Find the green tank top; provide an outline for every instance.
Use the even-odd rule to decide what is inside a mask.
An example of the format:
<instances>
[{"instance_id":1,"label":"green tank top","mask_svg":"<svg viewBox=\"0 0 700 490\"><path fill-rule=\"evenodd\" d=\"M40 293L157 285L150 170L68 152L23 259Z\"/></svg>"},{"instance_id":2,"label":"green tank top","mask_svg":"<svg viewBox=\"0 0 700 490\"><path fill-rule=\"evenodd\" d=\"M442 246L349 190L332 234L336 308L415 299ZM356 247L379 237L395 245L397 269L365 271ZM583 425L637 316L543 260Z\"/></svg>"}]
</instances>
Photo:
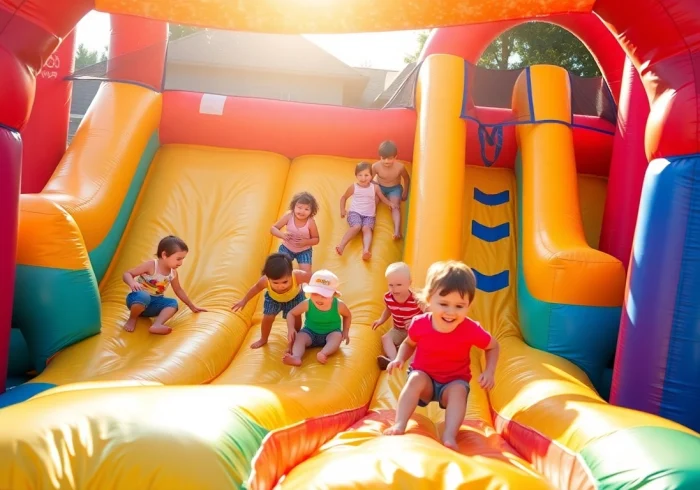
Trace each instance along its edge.
<instances>
[{"instance_id":1,"label":"green tank top","mask_svg":"<svg viewBox=\"0 0 700 490\"><path fill-rule=\"evenodd\" d=\"M317 334L327 334L336 331L342 331L342 321L338 309L338 299L333 297L331 308L327 311L321 311L314 305L313 301L309 300L309 305L305 320L305 327Z\"/></svg>"}]
</instances>

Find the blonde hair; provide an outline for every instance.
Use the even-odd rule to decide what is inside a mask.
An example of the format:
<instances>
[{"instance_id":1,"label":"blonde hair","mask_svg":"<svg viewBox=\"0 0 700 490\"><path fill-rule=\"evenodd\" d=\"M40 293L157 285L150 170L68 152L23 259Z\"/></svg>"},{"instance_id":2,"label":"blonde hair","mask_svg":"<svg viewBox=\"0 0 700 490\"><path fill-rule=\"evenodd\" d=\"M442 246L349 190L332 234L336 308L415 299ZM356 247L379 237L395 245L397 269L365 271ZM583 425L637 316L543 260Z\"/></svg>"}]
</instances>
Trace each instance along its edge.
<instances>
[{"instance_id":1,"label":"blonde hair","mask_svg":"<svg viewBox=\"0 0 700 490\"><path fill-rule=\"evenodd\" d=\"M417 294L417 298L424 307L428 304L429 298L436 294L444 296L453 292L457 292L463 297L467 296L470 304L473 302L476 290L476 278L471 268L460 261L450 260L433 263L428 269L425 286L421 292Z\"/></svg>"},{"instance_id":2,"label":"blonde hair","mask_svg":"<svg viewBox=\"0 0 700 490\"><path fill-rule=\"evenodd\" d=\"M385 278L392 274L397 273L402 273L406 275L410 280L411 276L410 267L404 262L397 262L390 264L387 268L385 274Z\"/></svg>"}]
</instances>

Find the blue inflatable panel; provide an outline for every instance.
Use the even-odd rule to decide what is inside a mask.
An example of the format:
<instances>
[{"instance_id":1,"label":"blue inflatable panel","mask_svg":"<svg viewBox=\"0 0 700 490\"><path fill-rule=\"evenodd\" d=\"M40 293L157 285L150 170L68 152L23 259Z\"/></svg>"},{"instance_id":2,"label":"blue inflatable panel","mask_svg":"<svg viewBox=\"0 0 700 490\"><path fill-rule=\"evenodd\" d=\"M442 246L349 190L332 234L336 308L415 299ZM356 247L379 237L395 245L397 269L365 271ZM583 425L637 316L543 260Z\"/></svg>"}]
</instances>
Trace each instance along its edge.
<instances>
[{"instance_id":1,"label":"blue inflatable panel","mask_svg":"<svg viewBox=\"0 0 700 490\"><path fill-rule=\"evenodd\" d=\"M655 160L649 164L644 181L630 267L630 280L619 340L624 343L617 360L615 380L610 400L617 404L661 415L696 430L700 430L700 318L700 155Z\"/></svg>"},{"instance_id":2,"label":"blue inflatable panel","mask_svg":"<svg viewBox=\"0 0 700 490\"><path fill-rule=\"evenodd\" d=\"M56 385L49 383L27 383L15 387L0 395L0 409L25 401L40 393L56 386Z\"/></svg>"}]
</instances>

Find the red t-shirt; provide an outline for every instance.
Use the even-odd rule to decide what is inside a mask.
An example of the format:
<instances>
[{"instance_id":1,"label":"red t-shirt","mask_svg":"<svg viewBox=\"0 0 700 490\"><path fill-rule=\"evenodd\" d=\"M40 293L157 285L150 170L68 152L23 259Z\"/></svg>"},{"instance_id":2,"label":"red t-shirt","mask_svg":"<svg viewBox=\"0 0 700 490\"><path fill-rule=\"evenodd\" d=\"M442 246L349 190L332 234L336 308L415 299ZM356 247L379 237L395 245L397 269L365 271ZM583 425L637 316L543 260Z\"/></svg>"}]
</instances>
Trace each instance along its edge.
<instances>
[{"instance_id":1,"label":"red t-shirt","mask_svg":"<svg viewBox=\"0 0 700 490\"><path fill-rule=\"evenodd\" d=\"M389 291L384 296L384 300L385 304L392 316L393 322L393 326L398 329L405 329L409 324L412 318L422 313L422 311L417 301L413 292L412 291L404 303L399 303Z\"/></svg>"},{"instance_id":2,"label":"red t-shirt","mask_svg":"<svg viewBox=\"0 0 700 490\"><path fill-rule=\"evenodd\" d=\"M462 379L468 382L471 380L470 361L470 350L473 345L483 350L488 346L491 340L491 335L482 328L479 323L467 318L455 328L452 332L444 333L435 330L432 325L432 313L425 313L415 317L408 329L408 337L417 344L414 359L411 365L413 369L425 372L436 382L445 383L458 379Z\"/></svg>"}]
</instances>

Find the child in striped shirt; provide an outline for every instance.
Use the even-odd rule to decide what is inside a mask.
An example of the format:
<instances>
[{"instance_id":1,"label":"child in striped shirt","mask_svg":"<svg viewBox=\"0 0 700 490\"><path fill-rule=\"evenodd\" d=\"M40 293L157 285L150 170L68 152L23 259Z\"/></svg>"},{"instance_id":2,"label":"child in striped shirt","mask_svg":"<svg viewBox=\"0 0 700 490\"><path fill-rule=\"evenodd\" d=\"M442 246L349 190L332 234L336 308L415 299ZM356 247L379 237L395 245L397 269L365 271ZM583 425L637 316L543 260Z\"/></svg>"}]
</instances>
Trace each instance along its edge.
<instances>
[{"instance_id":1,"label":"child in striped shirt","mask_svg":"<svg viewBox=\"0 0 700 490\"><path fill-rule=\"evenodd\" d=\"M389 264L385 273L388 285L388 291L384 296L385 308L380 318L372 323L372 330L376 329L387 321L390 315L393 321L393 328L382 337L382 343L384 355L378 356L377 361L381 370L385 370L388 364L396 358L398 348L407 336L407 328L414 316L423 313L414 294L411 290L411 276L409 266L403 262Z\"/></svg>"}]
</instances>

